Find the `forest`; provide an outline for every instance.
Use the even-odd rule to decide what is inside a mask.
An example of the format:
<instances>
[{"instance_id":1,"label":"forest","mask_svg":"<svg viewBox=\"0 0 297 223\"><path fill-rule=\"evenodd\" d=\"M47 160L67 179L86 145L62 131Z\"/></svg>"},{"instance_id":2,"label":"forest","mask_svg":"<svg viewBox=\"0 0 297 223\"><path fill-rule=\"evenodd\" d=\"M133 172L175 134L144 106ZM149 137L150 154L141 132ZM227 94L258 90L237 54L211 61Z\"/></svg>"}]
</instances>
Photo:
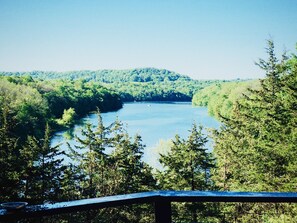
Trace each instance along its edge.
<instances>
[{"instance_id":1,"label":"forest","mask_svg":"<svg viewBox=\"0 0 297 223\"><path fill-rule=\"evenodd\" d=\"M0 75L7 76L28 76L35 79L46 80L61 80L69 81L82 80L85 82L94 82L99 83L109 89L119 94L123 102L134 101L190 101L196 92L214 83L226 82L227 81L211 80L194 80L187 76L163 69L149 68L138 68L140 69L124 70L109 70L87 71L56 72L45 72L41 71L25 72L0 72Z\"/></svg>"},{"instance_id":2,"label":"forest","mask_svg":"<svg viewBox=\"0 0 297 223\"><path fill-rule=\"evenodd\" d=\"M92 111L95 111L97 107L103 112L117 110L122 108L122 102L119 96L114 92L109 90L97 83L81 81L65 81L61 80L57 81L45 81L35 80L30 76L23 76L19 77L15 76L0 76L0 87L1 91L0 100L2 118L1 123L9 122L12 133L18 138L24 139L29 135L40 137L44 134L46 123L48 123L55 129L72 126L75 119L83 116Z\"/></svg>"},{"instance_id":3,"label":"forest","mask_svg":"<svg viewBox=\"0 0 297 223\"><path fill-rule=\"evenodd\" d=\"M259 89L260 85L259 80L250 80L246 81L237 81L218 83L208 86L194 94L192 101L193 106L207 106L208 110L208 113L212 116L216 117L217 119L221 120L221 116L223 117L230 118L231 114L232 114L232 110L236 102L245 95L251 94L249 89L254 90Z\"/></svg>"},{"instance_id":4,"label":"forest","mask_svg":"<svg viewBox=\"0 0 297 223\"><path fill-rule=\"evenodd\" d=\"M4 74L0 80L0 169L0 201L24 200L32 204L62 201L154 190L211 190L234 191L271 191L296 192L297 172L297 56L283 54L280 60L275 54L274 44L270 39L267 43L267 59L260 59L257 65L265 71L266 77L260 80L227 82L223 81L191 81L174 73L159 73L164 76L163 81L152 81L144 74L141 80L123 83L128 77L112 82L113 76L107 77L101 82L92 79L92 72L88 73L89 80L82 78L79 72L69 80L61 78L60 74L54 73L47 78L41 72L18 75ZM170 86L176 94L178 86L186 90L183 94L188 95L195 105L208 106L210 113L222 121L222 128L212 131L211 136L214 141L214 151L209 153L206 146L208 139L201 126L193 124L186 139L176 135L172 142L170 150L161 154L159 162L163 165L163 171L156 171L142 160L144 146L140 135L130 136L120 120L116 120L109 126L104 125L100 112L115 110L121 108L123 96L114 89L130 86L132 91L136 91L136 84L147 89L147 84L163 95L161 87ZM260 204L240 203L234 204L184 203L172 204L174 222L297 222L297 206L290 204ZM71 216L56 216L49 218L46 222L71 222L70 218L80 222L125 222L153 222L152 205L134 205L86 212L87 214L75 213ZM68 153L50 145L51 132L57 128L70 126L77 116L81 116L93 110L99 115L96 127L88 123L82 131L82 137L76 137L77 146L69 148ZM142 92L133 94L128 92L127 100L135 100ZM105 153L109 148L113 149L111 153ZM63 162L67 157L71 162ZM152 75L151 79L159 78Z\"/></svg>"}]
</instances>

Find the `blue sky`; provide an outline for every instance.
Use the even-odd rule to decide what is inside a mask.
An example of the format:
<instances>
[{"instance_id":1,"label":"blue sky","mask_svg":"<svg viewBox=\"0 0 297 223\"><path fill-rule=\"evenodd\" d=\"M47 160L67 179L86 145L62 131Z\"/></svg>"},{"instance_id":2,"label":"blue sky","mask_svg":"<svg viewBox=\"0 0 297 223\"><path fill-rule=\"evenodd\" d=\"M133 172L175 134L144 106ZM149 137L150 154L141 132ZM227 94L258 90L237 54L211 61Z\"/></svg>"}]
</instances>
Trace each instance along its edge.
<instances>
[{"instance_id":1,"label":"blue sky","mask_svg":"<svg viewBox=\"0 0 297 223\"><path fill-rule=\"evenodd\" d=\"M57 71L115 69L124 69L144 67L164 68L188 75L196 79L218 79L251 78L263 77L263 72L253 64L260 58L266 58L265 49L267 38L273 38L279 56L285 48L294 53L297 40L297 0L291 0L215 0L96 0L4 0L0 0L0 71L25 71L40 70Z\"/></svg>"}]
</instances>

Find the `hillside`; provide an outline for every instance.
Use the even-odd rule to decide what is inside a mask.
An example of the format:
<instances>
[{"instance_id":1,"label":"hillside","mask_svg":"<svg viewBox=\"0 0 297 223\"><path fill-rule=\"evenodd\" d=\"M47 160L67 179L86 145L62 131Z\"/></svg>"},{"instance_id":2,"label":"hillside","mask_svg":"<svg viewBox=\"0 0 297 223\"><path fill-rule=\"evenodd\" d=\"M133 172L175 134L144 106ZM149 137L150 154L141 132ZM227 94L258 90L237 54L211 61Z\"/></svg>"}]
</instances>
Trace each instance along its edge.
<instances>
[{"instance_id":1,"label":"hillside","mask_svg":"<svg viewBox=\"0 0 297 223\"><path fill-rule=\"evenodd\" d=\"M196 93L193 97L192 101L193 105L198 106L208 106L208 113L212 116L217 117L215 118L220 119L220 115L221 116L229 118L231 116L234 104L236 103L236 101L243 97L243 95L249 94L248 89L255 89L259 88L260 82L257 80L251 80L247 81L237 81L225 83L217 83L207 87Z\"/></svg>"},{"instance_id":2,"label":"hillside","mask_svg":"<svg viewBox=\"0 0 297 223\"><path fill-rule=\"evenodd\" d=\"M9 76L30 76L35 79L52 80L58 80L62 79L66 81L82 80L86 82L98 82L107 88L118 93L123 101L190 101L195 93L211 84L224 82L226 81L209 80L197 81L199 80L194 80L187 76L179 74L169 70L152 68L138 68L140 69L120 70L108 70L86 71L56 72L35 71L29 72L0 72L0 75Z\"/></svg>"},{"instance_id":3,"label":"hillside","mask_svg":"<svg viewBox=\"0 0 297 223\"><path fill-rule=\"evenodd\" d=\"M27 72L0 72L0 74L7 76L21 76L28 75L34 78L47 79L63 79L70 80L83 79L88 81L92 81L108 83L121 82L155 82L174 81L181 80L190 81L191 79L190 77L173 72L165 69L147 68L140 68L136 69L116 70L102 70L92 71L88 70L80 71L58 72L37 71Z\"/></svg>"}]
</instances>

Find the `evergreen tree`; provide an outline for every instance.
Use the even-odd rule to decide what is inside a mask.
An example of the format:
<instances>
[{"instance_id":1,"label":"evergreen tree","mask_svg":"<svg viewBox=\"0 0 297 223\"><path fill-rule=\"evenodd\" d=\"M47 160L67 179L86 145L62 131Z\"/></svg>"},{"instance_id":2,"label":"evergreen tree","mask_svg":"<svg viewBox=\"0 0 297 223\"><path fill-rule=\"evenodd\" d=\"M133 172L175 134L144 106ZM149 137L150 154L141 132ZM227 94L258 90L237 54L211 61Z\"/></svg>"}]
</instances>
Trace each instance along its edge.
<instances>
[{"instance_id":1,"label":"evergreen tree","mask_svg":"<svg viewBox=\"0 0 297 223\"><path fill-rule=\"evenodd\" d=\"M69 163L66 167L63 173L63 176L60 183L60 191L61 191L60 195L59 200L63 201L67 200L71 201L72 200L78 200L82 198L82 191L81 184L80 184L83 179L78 167L71 163Z\"/></svg>"},{"instance_id":2,"label":"evergreen tree","mask_svg":"<svg viewBox=\"0 0 297 223\"><path fill-rule=\"evenodd\" d=\"M70 148L72 152L72 156L77 163L78 161L78 168L81 173L84 180L81 181L82 192L82 196L89 198L101 196L108 195L107 172L109 168L109 163L108 156L105 152L106 147L108 147L109 143L108 136L109 132L109 128L103 125L102 118L98 109L98 119L97 128L93 129L91 124L87 124L85 129L82 132L82 138L76 137L76 138L80 145L75 145L76 149Z\"/></svg>"},{"instance_id":3,"label":"evergreen tree","mask_svg":"<svg viewBox=\"0 0 297 223\"><path fill-rule=\"evenodd\" d=\"M111 158L113 161L115 169L120 179L117 193L122 194L133 193L143 191L153 187L154 183L149 166L142 161L144 146L141 141L141 137L138 135L136 135L133 142L131 140L126 131L123 135L123 138L120 143L117 142L114 148L115 149L111 155Z\"/></svg>"},{"instance_id":4,"label":"evergreen tree","mask_svg":"<svg viewBox=\"0 0 297 223\"><path fill-rule=\"evenodd\" d=\"M130 138L127 132L123 127L123 124L117 120L116 121L112 130L113 137L111 139L114 151L110 155L112 166L110 173L111 175L111 181L110 185L114 185L114 193L119 194L126 194L139 192L154 189L155 181L152 175L152 170L142 159L143 154L144 146L141 141L141 137L137 134L134 138L134 141ZM142 206L139 205L131 207L127 206L122 208L118 210L114 210L112 215L114 220L116 219L117 222L140 222L144 218L145 214L150 210L150 206L146 205Z\"/></svg>"},{"instance_id":5,"label":"evergreen tree","mask_svg":"<svg viewBox=\"0 0 297 223\"><path fill-rule=\"evenodd\" d=\"M121 194L127 194L152 189L155 184L155 182L151 172L151 168L146 164L142 160L144 146L141 142L141 136L136 136L133 142L124 128L122 123L118 120L106 127L103 125L102 118L98 110L98 119L97 128L93 128L89 123L82 132L83 137L76 139L79 143L75 149L70 148L72 151L72 156L78 164L77 169L79 174L78 178L82 197L94 197ZM123 207L119 209L102 210L97 213L88 212L87 219L95 218L113 222L139 222L147 210L147 206L137 206L133 207ZM73 180L69 183L77 187L77 181Z\"/></svg>"},{"instance_id":6,"label":"evergreen tree","mask_svg":"<svg viewBox=\"0 0 297 223\"><path fill-rule=\"evenodd\" d=\"M63 158L64 152L59 150L59 146L52 147L50 144L50 129L47 123L45 130L44 139L37 139L34 137L29 136L26 144L21 151L22 156L26 159L26 167L23 174L26 187L25 188L25 193L26 199L32 202L36 203L40 203L46 201L58 201L61 196L61 182L66 168L63 164Z\"/></svg>"},{"instance_id":7,"label":"evergreen tree","mask_svg":"<svg viewBox=\"0 0 297 223\"><path fill-rule=\"evenodd\" d=\"M266 71L266 78L262 80L260 89L256 90L250 90L249 94L245 96L237 102L233 112L231 118L223 118L223 126L220 131L215 132L215 146L214 150L216 155L218 168L214 179L222 189L227 190L258 191L296 191L297 167L296 162L296 130L297 125L296 120L296 69L293 61L288 62L285 54L279 63L274 53L274 46L272 41L268 41L268 46L267 50L268 56L268 61L260 60L258 65ZM259 212L272 209L271 206L259 205L251 207L247 204L244 209ZM239 211L237 214L240 219L248 220L248 216ZM289 210L284 206L277 209L280 212Z\"/></svg>"},{"instance_id":8,"label":"evergreen tree","mask_svg":"<svg viewBox=\"0 0 297 223\"><path fill-rule=\"evenodd\" d=\"M167 154L160 154L160 163L164 166L164 170L158 173L158 178L160 186L164 189L179 190L207 190L212 189L212 183L210 179L210 171L213 166L213 161L205 146L207 142L207 137L203 135L201 126L197 127L194 123L187 140L181 139L177 134L173 141L173 145L170 152ZM209 214L204 210L212 211L212 209L209 205L206 209L206 204L194 203L190 203L186 204L174 204L174 212L177 216L175 220L177 222L188 221L199 222L203 221L204 217Z\"/></svg>"},{"instance_id":9,"label":"evergreen tree","mask_svg":"<svg viewBox=\"0 0 297 223\"><path fill-rule=\"evenodd\" d=\"M213 167L213 160L207 150L205 146L207 142L207 137L203 135L201 125L198 129L195 123L192 128L189 136L187 140L181 139L177 134L174 140L171 150L168 154L160 154L160 163L165 167L163 172L165 176L164 180L162 184L169 189L197 190L202 190L209 189L211 185L209 180L210 168Z\"/></svg>"},{"instance_id":10,"label":"evergreen tree","mask_svg":"<svg viewBox=\"0 0 297 223\"><path fill-rule=\"evenodd\" d=\"M10 129L13 125L13 121L8 117L9 110L2 98L0 98L0 171L0 200L5 201L18 200L21 189L20 172L21 174L22 167L20 161L18 139L12 134Z\"/></svg>"}]
</instances>

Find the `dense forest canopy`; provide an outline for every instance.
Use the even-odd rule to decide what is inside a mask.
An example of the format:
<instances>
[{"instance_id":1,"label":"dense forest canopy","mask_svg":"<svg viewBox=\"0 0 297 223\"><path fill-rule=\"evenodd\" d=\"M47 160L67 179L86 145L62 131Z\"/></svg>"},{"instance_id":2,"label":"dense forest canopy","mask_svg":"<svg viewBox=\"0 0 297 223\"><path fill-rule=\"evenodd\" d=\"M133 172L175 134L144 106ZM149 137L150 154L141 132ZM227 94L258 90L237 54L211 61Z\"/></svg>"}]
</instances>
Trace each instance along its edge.
<instances>
[{"instance_id":1,"label":"dense forest canopy","mask_svg":"<svg viewBox=\"0 0 297 223\"><path fill-rule=\"evenodd\" d=\"M193 95L198 91L214 83L220 83L226 81L210 80L194 80L187 76L163 69L149 68L139 68L141 69L119 70L109 70L87 71L54 72L32 71L34 72L0 72L0 75L9 76L18 76L33 77L34 79L49 80L63 80L67 81L82 80L85 82L94 82L99 83L109 89L118 93L124 102L129 101L191 101Z\"/></svg>"},{"instance_id":2,"label":"dense forest canopy","mask_svg":"<svg viewBox=\"0 0 297 223\"><path fill-rule=\"evenodd\" d=\"M199 91L193 96L192 101L193 105L198 106L207 106L208 112L211 116L215 116L216 118L221 119L220 115L221 116L229 118L232 112L233 106L235 105L236 101L250 93L249 89L258 89L260 86L260 80L251 80L247 81L236 81L225 83L219 83L213 84Z\"/></svg>"},{"instance_id":3,"label":"dense forest canopy","mask_svg":"<svg viewBox=\"0 0 297 223\"><path fill-rule=\"evenodd\" d=\"M50 123L52 127L56 129L62 126L68 127L72 125L75 119L87 114L88 112L95 111L97 107L103 112L117 110L122 107L122 102L118 95L113 91L109 90L97 83L78 80L76 81L65 81L61 80L49 81L36 80L29 76L0 76L0 113L2 116L1 121L8 121L12 122L10 127L14 134L21 139L25 139L29 135L33 135L38 137L42 136L46 122Z\"/></svg>"},{"instance_id":4,"label":"dense forest canopy","mask_svg":"<svg viewBox=\"0 0 297 223\"><path fill-rule=\"evenodd\" d=\"M59 79L72 80L83 79L88 81L92 80L98 82L110 83L119 82L156 82L173 81L182 80L189 81L192 79L187 76L183 75L167 70L163 69L149 68L141 68L137 69L117 70L107 70L87 71L89 70L81 71L57 72L31 71L33 72L0 72L4 75L9 76L25 76L27 75L35 78L46 79Z\"/></svg>"}]
</instances>

